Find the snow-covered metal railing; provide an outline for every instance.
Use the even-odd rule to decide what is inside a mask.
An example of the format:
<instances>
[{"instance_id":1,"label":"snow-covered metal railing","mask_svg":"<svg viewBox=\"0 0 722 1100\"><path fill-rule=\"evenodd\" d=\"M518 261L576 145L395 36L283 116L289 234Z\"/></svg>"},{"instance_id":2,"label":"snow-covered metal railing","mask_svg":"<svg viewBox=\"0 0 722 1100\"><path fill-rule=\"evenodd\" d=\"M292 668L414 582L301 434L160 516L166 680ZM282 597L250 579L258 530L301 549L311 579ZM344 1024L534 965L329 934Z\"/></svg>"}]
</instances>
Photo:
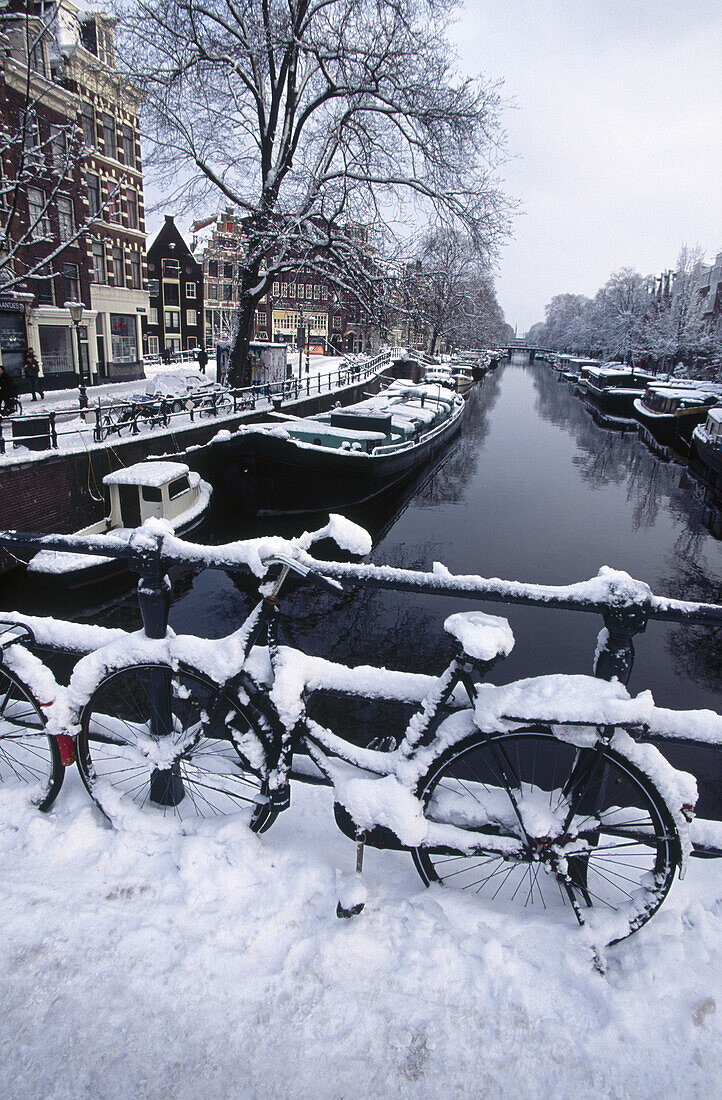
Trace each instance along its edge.
<instances>
[{"instance_id":1,"label":"snow-covered metal railing","mask_svg":"<svg viewBox=\"0 0 722 1100\"><path fill-rule=\"evenodd\" d=\"M242 388L224 388L173 395L169 394L149 395L140 392L129 399L101 399L83 413L75 409L51 410L45 413L0 418L0 456L9 449L20 446L35 451L60 449L81 439L86 443L101 443L114 433L136 435L144 431L178 430L181 420L195 421L196 417L229 418L263 408L281 408L283 404L342 389L372 377L401 357L402 349L394 349L370 360L343 361L332 371L291 377L277 382L257 384ZM10 436L6 439L5 426L10 428Z\"/></svg>"},{"instance_id":2,"label":"snow-covered metal railing","mask_svg":"<svg viewBox=\"0 0 722 1100\"><path fill-rule=\"evenodd\" d=\"M713 626L722 625L722 606L658 596L646 584L623 572L603 567L595 577L568 585L547 585L452 573L437 562L430 571L416 571L381 565L320 561L304 550L304 538L293 540L272 536L216 546L196 545L163 532L159 521L149 521L128 539L117 536L42 535L8 530L0 531L0 546L27 555L43 549L125 559L138 578L138 599L146 635L150 638L166 637L171 591L165 572L173 564L195 569L213 568L263 577L269 560L291 557L305 570L317 572L327 578L360 586L421 593L451 595L467 600L574 610L601 615L605 627L599 634L593 667L596 677L628 683L634 659L633 636L644 631L650 620ZM2 614L2 618L30 627L40 648L67 653L88 653L122 636L126 632L11 612ZM655 707L645 739L652 742L722 748L722 717L709 711L674 711ZM694 853L711 857L722 857L722 828L717 823L697 822Z\"/></svg>"}]
</instances>

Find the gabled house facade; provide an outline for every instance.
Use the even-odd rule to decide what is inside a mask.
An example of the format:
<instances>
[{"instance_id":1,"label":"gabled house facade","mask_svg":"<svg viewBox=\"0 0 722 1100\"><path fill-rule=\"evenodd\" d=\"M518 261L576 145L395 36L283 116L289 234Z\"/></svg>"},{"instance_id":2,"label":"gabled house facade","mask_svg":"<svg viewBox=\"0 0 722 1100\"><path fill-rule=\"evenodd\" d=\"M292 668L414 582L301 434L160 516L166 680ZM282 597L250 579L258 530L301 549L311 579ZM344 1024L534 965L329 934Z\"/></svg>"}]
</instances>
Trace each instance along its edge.
<instances>
[{"instance_id":1,"label":"gabled house facade","mask_svg":"<svg viewBox=\"0 0 722 1100\"><path fill-rule=\"evenodd\" d=\"M164 223L148 249L147 259L148 267L149 310L143 334L144 348L147 354L177 353L204 346L204 287L203 268L193 255L176 225L172 215L166 215Z\"/></svg>"}]
</instances>

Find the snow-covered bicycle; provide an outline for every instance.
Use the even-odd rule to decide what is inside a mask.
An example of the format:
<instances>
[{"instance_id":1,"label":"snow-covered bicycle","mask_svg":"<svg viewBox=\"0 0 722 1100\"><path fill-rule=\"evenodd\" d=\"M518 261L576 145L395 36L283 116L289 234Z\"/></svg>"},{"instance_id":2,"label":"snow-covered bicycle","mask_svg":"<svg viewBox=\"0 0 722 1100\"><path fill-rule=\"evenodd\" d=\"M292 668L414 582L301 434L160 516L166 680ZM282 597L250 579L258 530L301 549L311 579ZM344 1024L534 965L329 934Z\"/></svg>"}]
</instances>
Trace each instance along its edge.
<instances>
[{"instance_id":1,"label":"snow-covered bicycle","mask_svg":"<svg viewBox=\"0 0 722 1100\"><path fill-rule=\"evenodd\" d=\"M323 575L323 565L306 552L314 538L331 536L345 549L365 554L371 541L355 526L334 516L327 527L257 561L256 572L264 575L260 601L237 632L214 641L168 634L162 640L135 634L90 653L76 664L67 692L69 710L56 732L76 734L77 763L92 798L113 823L151 812L182 828L192 819L237 814L255 832L264 832L290 804L291 779L325 783L333 787L336 823L357 845L356 874L348 876L339 901L339 915L351 915L364 907L363 846L407 850L425 884L435 883L514 906L548 909L569 906L581 925L602 916L604 942L616 942L642 926L659 909L690 849L688 826L697 794L693 779L674 770L654 746L637 742L654 708L649 691L632 698L622 684L585 676L542 676L495 687L482 679L509 652L515 642L507 620L477 612L454 614L443 625L455 643L456 655L438 678L369 667L347 668L278 644L278 604L290 576L336 591L341 586ZM363 749L311 718L307 704L316 692L331 691L355 699L384 699L416 704L414 713L398 738L385 731Z\"/></svg>"}]
</instances>

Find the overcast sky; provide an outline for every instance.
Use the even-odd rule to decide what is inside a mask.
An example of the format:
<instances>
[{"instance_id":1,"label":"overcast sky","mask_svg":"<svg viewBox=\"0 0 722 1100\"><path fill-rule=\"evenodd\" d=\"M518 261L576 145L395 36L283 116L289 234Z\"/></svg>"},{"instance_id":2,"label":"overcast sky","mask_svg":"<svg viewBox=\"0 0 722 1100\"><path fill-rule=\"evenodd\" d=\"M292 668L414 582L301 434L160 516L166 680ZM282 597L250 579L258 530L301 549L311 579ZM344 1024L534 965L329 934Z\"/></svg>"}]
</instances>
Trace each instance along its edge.
<instances>
[{"instance_id":1,"label":"overcast sky","mask_svg":"<svg viewBox=\"0 0 722 1100\"><path fill-rule=\"evenodd\" d=\"M467 0L453 32L465 71L504 79L504 94L517 104L504 115L513 158L504 169L507 190L519 200L522 212L514 220L514 236L501 255L497 294L508 321L522 333L536 321L544 319L544 307L555 294L569 292L593 295L613 271L628 265L647 275L672 267L682 244L700 244L709 260L722 248L722 2L713 0Z\"/></svg>"}]
</instances>

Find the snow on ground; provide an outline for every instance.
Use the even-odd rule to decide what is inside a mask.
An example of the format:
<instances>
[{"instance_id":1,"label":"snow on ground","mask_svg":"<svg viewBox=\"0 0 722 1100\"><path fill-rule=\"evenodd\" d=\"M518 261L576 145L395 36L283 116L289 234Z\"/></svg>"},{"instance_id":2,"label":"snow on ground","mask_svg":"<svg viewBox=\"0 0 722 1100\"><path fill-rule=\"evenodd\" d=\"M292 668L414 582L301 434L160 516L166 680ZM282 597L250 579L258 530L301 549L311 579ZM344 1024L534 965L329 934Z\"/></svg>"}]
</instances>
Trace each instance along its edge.
<instances>
[{"instance_id":1,"label":"snow on ground","mask_svg":"<svg viewBox=\"0 0 722 1100\"><path fill-rule=\"evenodd\" d=\"M72 771L53 811L44 817L8 793L0 793L1 943L0 1091L4 1098L251 1097L575 1097L709 1097L720 1094L722 864L697 860L652 922L633 938L607 952L607 975L597 974L574 926L502 911L473 898L422 887L408 855L370 852L366 858L370 904L350 923L335 917L337 871L352 868L353 846L334 829L328 792L294 786L294 805L264 837L254 837L229 820L175 838L158 831L115 832L105 826Z\"/></svg>"}]
</instances>

